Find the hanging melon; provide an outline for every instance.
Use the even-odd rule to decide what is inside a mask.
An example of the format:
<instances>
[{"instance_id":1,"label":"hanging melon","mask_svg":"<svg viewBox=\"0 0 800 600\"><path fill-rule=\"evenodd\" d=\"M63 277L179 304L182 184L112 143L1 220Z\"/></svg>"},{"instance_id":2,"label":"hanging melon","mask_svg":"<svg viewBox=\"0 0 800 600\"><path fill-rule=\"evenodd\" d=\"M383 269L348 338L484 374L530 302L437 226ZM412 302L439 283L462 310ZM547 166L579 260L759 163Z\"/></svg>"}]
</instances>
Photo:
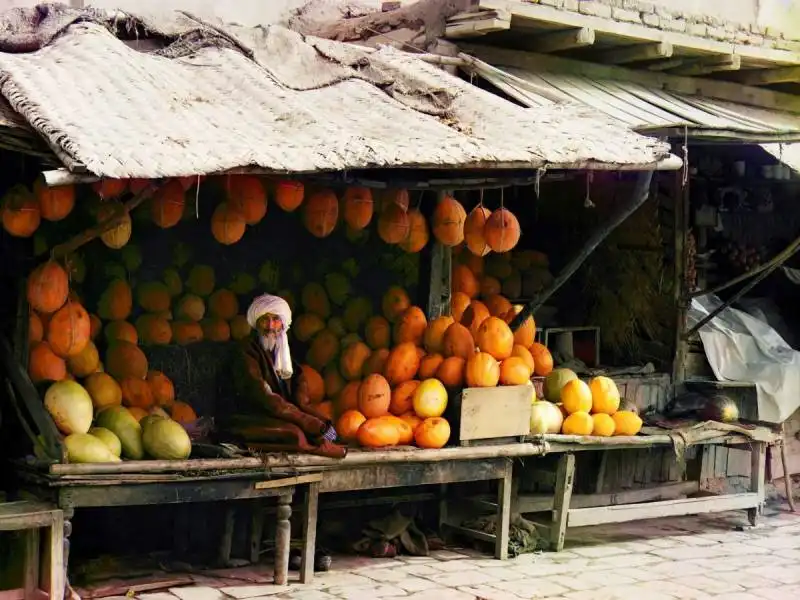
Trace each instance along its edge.
<instances>
[{"instance_id":1,"label":"hanging melon","mask_svg":"<svg viewBox=\"0 0 800 600\"><path fill-rule=\"evenodd\" d=\"M349 187L345 192L342 203L343 209L343 219L353 231L360 231L367 227L372 219L374 211L374 205L372 193L370 189L365 187Z\"/></svg>"},{"instance_id":2,"label":"hanging melon","mask_svg":"<svg viewBox=\"0 0 800 600\"><path fill-rule=\"evenodd\" d=\"M408 211L409 230L409 234L399 245L405 252L412 253L419 253L427 244L430 237L428 225L426 219L419 210L415 208Z\"/></svg>"},{"instance_id":3,"label":"hanging melon","mask_svg":"<svg viewBox=\"0 0 800 600\"><path fill-rule=\"evenodd\" d=\"M410 197L407 189L397 188L389 188L391 189L382 190L378 197L378 212L381 214L391 206L398 206L405 212L409 211L410 203Z\"/></svg>"},{"instance_id":4,"label":"hanging melon","mask_svg":"<svg viewBox=\"0 0 800 600\"><path fill-rule=\"evenodd\" d=\"M35 181L33 190L39 205L41 217L49 221L60 221L67 217L73 209L75 204L75 188L71 185L49 187L41 177Z\"/></svg>"},{"instance_id":5,"label":"hanging melon","mask_svg":"<svg viewBox=\"0 0 800 600\"><path fill-rule=\"evenodd\" d=\"M454 198L450 196L445 196L438 203L434 211L432 223L434 235L439 242L445 246L454 247L461 243L464 239L464 227L467 215L462 205Z\"/></svg>"},{"instance_id":6,"label":"hanging melon","mask_svg":"<svg viewBox=\"0 0 800 600\"><path fill-rule=\"evenodd\" d=\"M464 230L465 241L468 249L472 254L482 257L489 253L491 249L486 241L484 234L485 226L492 212L482 206L476 206L470 213L465 221Z\"/></svg>"},{"instance_id":7,"label":"hanging melon","mask_svg":"<svg viewBox=\"0 0 800 600\"><path fill-rule=\"evenodd\" d=\"M290 180L283 180L276 183L275 188L275 202L281 209L287 212L292 212L299 208L303 201L304 197L304 186L301 182Z\"/></svg>"},{"instance_id":8,"label":"hanging melon","mask_svg":"<svg viewBox=\"0 0 800 600\"><path fill-rule=\"evenodd\" d=\"M487 243L494 252L501 253L508 252L514 248L519 241L521 234L520 225L515 215L505 208L501 208L492 212L487 221L484 230L484 235Z\"/></svg>"},{"instance_id":9,"label":"hanging melon","mask_svg":"<svg viewBox=\"0 0 800 600\"><path fill-rule=\"evenodd\" d=\"M32 382L37 383L45 381L59 381L64 380L67 376L67 369L65 360L55 354L50 346L47 342L40 342L33 345L30 350L28 365L28 372Z\"/></svg>"},{"instance_id":10,"label":"hanging melon","mask_svg":"<svg viewBox=\"0 0 800 600\"><path fill-rule=\"evenodd\" d=\"M307 199L304 206L303 217L304 226L313 235L318 238L324 238L330 235L334 230L338 220L338 202L334 193L328 189L314 193L311 197Z\"/></svg>"},{"instance_id":11,"label":"hanging melon","mask_svg":"<svg viewBox=\"0 0 800 600\"><path fill-rule=\"evenodd\" d=\"M11 236L25 238L31 237L39 227L41 220L41 213L37 198L24 186L18 183L8 191L2 200L2 219L4 228Z\"/></svg>"},{"instance_id":12,"label":"hanging melon","mask_svg":"<svg viewBox=\"0 0 800 600\"><path fill-rule=\"evenodd\" d=\"M407 212L401 207L395 204L391 204L381 214L378 221L378 233L382 240L388 244L398 244L403 241L408 237L410 229L410 224Z\"/></svg>"},{"instance_id":13,"label":"hanging melon","mask_svg":"<svg viewBox=\"0 0 800 600\"><path fill-rule=\"evenodd\" d=\"M178 303L175 316L180 319L197 322L201 321L205 314L205 304L201 297L192 294L186 294Z\"/></svg>"},{"instance_id":14,"label":"hanging melon","mask_svg":"<svg viewBox=\"0 0 800 600\"><path fill-rule=\"evenodd\" d=\"M98 314L103 320L120 321L127 319L131 312L133 302L131 289L127 282L121 279L114 279L102 294L98 306Z\"/></svg>"},{"instance_id":15,"label":"hanging melon","mask_svg":"<svg viewBox=\"0 0 800 600\"><path fill-rule=\"evenodd\" d=\"M224 245L231 245L236 243L241 240L246 230L246 223L244 215L233 207L228 203L223 202L217 206L212 216L211 223L212 234L217 241Z\"/></svg>"},{"instance_id":16,"label":"hanging melon","mask_svg":"<svg viewBox=\"0 0 800 600\"><path fill-rule=\"evenodd\" d=\"M148 312L158 313L169 310L171 302L171 296L166 284L156 281L142 283L137 289L137 300L142 309Z\"/></svg>"},{"instance_id":17,"label":"hanging melon","mask_svg":"<svg viewBox=\"0 0 800 600\"><path fill-rule=\"evenodd\" d=\"M128 184L127 180L121 179L105 178L92 184L92 189L99 195L101 199L111 199L119 197L126 191Z\"/></svg>"},{"instance_id":18,"label":"hanging melon","mask_svg":"<svg viewBox=\"0 0 800 600\"><path fill-rule=\"evenodd\" d=\"M179 223L183 215L185 207L185 191L179 180L171 180L157 190L153 197L151 204L151 218L156 225L162 228L171 228Z\"/></svg>"},{"instance_id":19,"label":"hanging melon","mask_svg":"<svg viewBox=\"0 0 800 600\"><path fill-rule=\"evenodd\" d=\"M243 216L247 225L254 225L260 222L266 214L268 208L266 192L262 183L258 177L246 175L226 175L224 183L227 200L230 207Z\"/></svg>"},{"instance_id":20,"label":"hanging melon","mask_svg":"<svg viewBox=\"0 0 800 600\"><path fill-rule=\"evenodd\" d=\"M48 261L35 269L28 278L27 285L27 300L31 307L41 313L50 314L61 308L66 301L69 293L69 283L66 271L56 261Z\"/></svg>"},{"instance_id":21,"label":"hanging melon","mask_svg":"<svg viewBox=\"0 0 800 600\"><path fill-rule=\"evenodd\" d=\"M130 239L132 232L132 223L130 215L124 209L120 202L115 201L105 203L98 212L97 219L99 224L111 219L118 219L118 223L108 230L101 234L101 239L105 245L113 249L119 249L126 245Z\"/></svg>"}]
</instances>

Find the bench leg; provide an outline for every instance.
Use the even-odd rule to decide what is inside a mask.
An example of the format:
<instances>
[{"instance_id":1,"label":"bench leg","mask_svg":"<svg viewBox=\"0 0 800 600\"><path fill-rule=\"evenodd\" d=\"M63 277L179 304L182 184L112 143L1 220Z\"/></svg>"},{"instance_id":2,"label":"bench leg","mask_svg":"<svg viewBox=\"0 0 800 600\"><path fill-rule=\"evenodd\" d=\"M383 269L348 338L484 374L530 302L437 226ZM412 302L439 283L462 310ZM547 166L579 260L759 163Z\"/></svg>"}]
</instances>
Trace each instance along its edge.
<instances>
[{"instance_id":1,"label":"bench leg","mask_svg":"<svg viewBox=\"0 0 800 600\"><path fill-rule=\"evenodd\" d=\"M60 512L54 515L52 526L47 531L44 564L48 567L47 582L41 586L49 592L49 600L64 600L66 585L65 572L66 574L64 553L65 541L64 537L65 531L64 517Z\"/></svg>"},{"instance_id":2,"label":"bench leg","mask_svg":"<svg viewBox=\"0 0 800 600\"><path fill-rule=\"evenodd\" d=\"M552 550L558 552L563 550L568 522L569 510L574 481L575 467L575 457L573 453L562 454L559 459L555 485L552 519L550 530L550 545Z\"/></svg>"},{"instance_id":3,"label":"bench leg","mask_svg":"<svg viewBox=\"0 0 800 600\"><path fill-rule=\"evenodd\" d=\"M23 531L24 547L24 580L23 584L25 600L35 600L39 586L40 537L41 535L41 530L37 528Z\"/></svg>"},{"instance_id":4,"label":"bench leg","mask_svg":"<svg viewBox=\"0 0 800 600\"><path fill-rule=\"evenodd\" d=\"M274 581L275 585L287 585L291 542L291 529L290 520L292 511L291 506L292 493L289 493L278 496L278 504L276 514L275 555L274 576Z\"/></svg>"},{"instance_id":5,"label":"bench leg","mask_svg":"<svg viewBox=\"0 0 800 600\"><path fill-rule=\"evenodd\" d=\"M69 580L70 538L72 531L72 524L71 520L74 515L74 508L70 507L66 507L62 509L64 514L63 538L63 574L64 590L63 594L65 598L71 598L72 594L72 589Z\"/></svg>"},{"instance_id":6,"label":"bench leg","mask_svg":"<svg viewBox=\"0 0 800 600\"><path fill-rule=\"evenodd\" d=\"M504 478L499 480L498 495L498 508L496 528L495 551L495 558L502 560L508 560L508 550L511 510L512 492L512 480L513 466L510 460L508 461Z\"/></svg>"},{"instance_id":7,"label":"bench leg","mask_svg":"<svg viewBox=\"0 0 800 600\"><path fill-rule=\"evenodd\" d=\"M319 482L312 482L307 486L307 490L304 511L304 516L302 556L300 574L300 583L310 583L314 576L317 524L319 500Z\"/></svg>"},{"instance_id":8,"label":"bench leg","mask_svg":"<svg viewBox=\"0 0 800 600\"><path fill-rule=\"evenodd\" d=\"M264 508L260 500L256 500L252 504L250 535L250 563L256 565L259 561L264 529L264 523L265 519Z\"/></svg>"},{"instance_id":9,"label":"bench leg","mask_svg":"<svg viewBox=\"0 0 800 600\"><path fill-rule=\"evenodd\" d=\"M766 443L760 442L753 442L751 449L751 480L750 491L758 494L758 507L749 509L747 511L749 523L753 526L757 525L759 516L761 515L765 498L766 458Z\"/></svg>"},{"instance_id":10,"label":"bench leg","mask_svg":"<svg viewBox=\"0 0 800 600\"><path fill-rule=\"evenodd\" d=\"M217 562L220 567L227 567L230 562L232 549L236 515L234 506L229 503L225 508L222 535L217 557Z\"/></svg>"}]
</instances>

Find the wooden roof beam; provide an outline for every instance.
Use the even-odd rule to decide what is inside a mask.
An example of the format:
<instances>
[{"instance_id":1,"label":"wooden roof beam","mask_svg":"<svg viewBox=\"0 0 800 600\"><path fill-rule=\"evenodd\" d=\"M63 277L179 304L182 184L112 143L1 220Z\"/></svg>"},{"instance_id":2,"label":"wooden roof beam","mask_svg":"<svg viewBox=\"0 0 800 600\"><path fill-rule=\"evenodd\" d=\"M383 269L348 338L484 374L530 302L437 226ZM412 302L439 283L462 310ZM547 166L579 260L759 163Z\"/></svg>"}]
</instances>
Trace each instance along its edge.
<instances>
[{"instance_id":1,"label":"wooden roof beam","mask_svg":"<svg viewBox=\"0 0 800 600\"><path fill-rule=\"evenodd\" d=\"M800 82L800 67L786 67L784 68L749 70L745 71L737 75L736 80L746 85L756 86Z\"/></svg>"},{"instance_id":2,"label":"wooden roof beam","mask_svg":"<svg viewBox=\"0 0 800 600\"><path fill-rule=\"evenodd\" d=\"M686 76L700 76L725 71L738 71L741 67L741 56L733 54L731 55L710 57L697 59L691 62L687 62L684 66L679 67L670 71L671 74Z\"/></svg>"},{"instance_id":3,"label":"wooden roof beam","mask_svg":"<svg viewBox=\"0 0 800 600\"><path fill-rule=\"evenodd\" d=\"M541 53L547 54L594 45L596 37L594 29L589 28L578 28L544 34L534 37L530 50Z\"/></svg>"},{"instance_id":4,"label":"wooden roof beam","mask_svg":"<svg viewBox=\"0 0 800 600\"><path fill-rule=\"evenodd\" d=\"M668 42L658 42L658 43L629 46L605 51L597 54L593 59L599 62L616 65L670 58L673 54L673 46Z\"/></svg>"},{"instance_id":5,"label":"wooden roof beam","mask_svg":"<svg viewBox=\"0 0 800 600\"><path fill-rule=\"evenodd\" d=\"M658 61L648 65L645 67L650 71L657 71L655 72L667 71L683 66L686 60L686 57L674 57L669 59Z\"/></svg>"},{"instance_id":6,"label":"wooden roof beam","mask_svg":"<svg viewBox=\"0 0 800 600\"><path fill-rule=\"evenodd\" d=\"M448 19L445 30L445 38L452 39L469 38L511 29L511 14L504 11L494 10L460 13Z\"/></svg>"}]
</instances>

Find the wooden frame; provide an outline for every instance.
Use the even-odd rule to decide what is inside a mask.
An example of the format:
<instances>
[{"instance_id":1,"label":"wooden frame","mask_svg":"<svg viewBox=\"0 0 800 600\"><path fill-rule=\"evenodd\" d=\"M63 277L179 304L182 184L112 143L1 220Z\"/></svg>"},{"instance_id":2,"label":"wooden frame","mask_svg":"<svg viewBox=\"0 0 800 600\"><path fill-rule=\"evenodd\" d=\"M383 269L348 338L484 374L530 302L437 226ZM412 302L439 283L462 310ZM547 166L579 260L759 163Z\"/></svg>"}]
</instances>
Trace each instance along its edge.
<instances>
[{"instance_id":1,"label":"wooden frame","mask_svg":"<svg viewBox=\"0 0 800 600\"><path fill-rule=\"evenodd\" d=\"M691 498L680 497L663 500L656 500L661 490L651 490L649 498L639 490L634 494L640 497L634 501L632 492L630 501L612 501L605 505L589 502L575 502L579 497L572 495L576 469L575 453L582 451L600 451L661 446L672 443L668 435L660 436L639 436L624 440L617 444L605 444L588 440L578 443L568 440L551 443L550 452L560 454L555 478L555 489L551 507L525 503L524 498L517 498L519 509L545 508L550 514L549 522L540 526L547 529L551 549L557 552L563 550L567 528L658 518L737 510L746 510L750 524L755 526L761 513L765 497L766 441L756 441L737 435L730 435L696 444L700 453L698 460L702 460L703 447L708 445L749 446L752 466L750 488L748 492L716 495L699 492L700 486L698 482L696 489L702 496ZM674 486L676 495L695 492L694 481L690 485ZM552 438L569 438L575 436L548 436Z\"/></svg>"},{"instance_id":2,"label":"wooden frame","mask_svg":"<svg viewBox=\"0 0 800 600\"><path fill-rule=\"evenodd\" d=\"M250 535L250 558L258 558L264 523L263 500L273 498L277 499L274 579L276 585L287 585L291 536L290 527L292 497L299 486L318 486L323 476L317 473L307 473L300 476L281 476L266 478L262 463L262 469L221 474L202 475L197 473L183 477L179 475L96 474L76 475L71 480L69 475L43 475L34 471L18 469L17 473L26 488L40 498L49 498L63 510L61 529L66 548L61 564L62 579L66 581L69 561L68 551L72 517L78 508L209 502L249 501L251 506ZM217 557L222 565L229 563L233 536L235 512L229 504L225 511L223 533ZM309 556L308 548L304 547L304 557ZM93 465L53 465L64 467ZM313 537L310 554L313 558Z\"/></svg>"},{"instance_id":3,"label":"wooden frame","mask_svg":"<svg viewBox=\"0 0 800 600\"><path fill-rule=\"evenodd\" d=\"M50 504L24 501L0 504L0 531L23 531L25 539L24 576L24 585L22 589L0 591L0 600L28 600L38 597L54 600L64 600L66 584L64 562L64 513ZM46 536L45 548L41 548L41 535L43 529Z\"/></svg>"}]
</instances>

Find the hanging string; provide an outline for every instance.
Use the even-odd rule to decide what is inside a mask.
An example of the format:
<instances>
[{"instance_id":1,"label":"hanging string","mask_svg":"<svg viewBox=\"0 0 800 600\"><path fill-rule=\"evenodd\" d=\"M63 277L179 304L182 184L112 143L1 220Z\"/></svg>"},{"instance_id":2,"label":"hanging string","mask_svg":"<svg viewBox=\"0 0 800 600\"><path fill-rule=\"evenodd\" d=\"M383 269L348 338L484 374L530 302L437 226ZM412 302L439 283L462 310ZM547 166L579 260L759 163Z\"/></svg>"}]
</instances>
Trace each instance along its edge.
<instances>
[{"instance_id":1,"label":"hanging string","mask_svg":"<svg viewBox=\"0 0 800 600\"><path fill-rule=\"evenodd\" d=\"M483 208L484 204L484 190L482 187L479 191L479 207Z\"/></svg>"},{"instance_id":2,"label":"hanging string","mask_svg":"<svg viewBox=\"0 0 800 600\"><path fill-rule=\"evenodd\" d=\"M535 187L535 195L538 200L540 196L540 186L541 180L546 171L545 167L541 167L536 170Z\"/></svg>"},{"instance_id":3,"label":"hanging string","mask_svg":"<svg viewBox=\"0 0 800 600\"><path fill-rule=\"evenodd\" d=\"M688 183L689 177L689 160L688 137L688 126L684 126L684 138L682 147L683 159L682 187L686 187Z\"/></svg>"},{"instance_id":4,"label":"hanging string","mask_svg":"<svg viewBox=\"0 0 800 600\"><path fill-rule=\"evenodd\" d=\"M595 206L591 198L591 185L594 179L594 172L590 170L586 172L586 191L585 195L584 208L594 208Z\"/></svg>"},{"instance_id":5,"label":"hanging string","mask_svg":"<svg viewBox=\"0 0 800 600\"><path fill-rule=\"evenodd\" d=\"M195 211L196 217L199 221L199 198L201 178L199 174L197 177L197 181L195 197Z\"/></svg>"}]
</instances>

